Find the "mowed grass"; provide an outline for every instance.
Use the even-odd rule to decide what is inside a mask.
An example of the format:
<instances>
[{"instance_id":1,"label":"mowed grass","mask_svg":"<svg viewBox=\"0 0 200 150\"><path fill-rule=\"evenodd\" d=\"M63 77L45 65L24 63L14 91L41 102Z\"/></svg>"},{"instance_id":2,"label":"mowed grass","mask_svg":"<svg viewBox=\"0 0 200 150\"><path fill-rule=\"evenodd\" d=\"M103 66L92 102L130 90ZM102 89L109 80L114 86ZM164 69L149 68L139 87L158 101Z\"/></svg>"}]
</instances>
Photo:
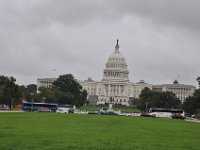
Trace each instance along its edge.
<instances>
[{"instance_id":1,"label":"mowed grass","mask_svg":"<svg viewBox=\"0 0 200 150\"><path fill-rule=\"evenodd\" d=\"M189 150L200 150L200 123L194 123L181 120L150 118L137 117L115 116L91 115L60 114L52 113L0 113L0 150L135 150Z\"/></svg>"}]
</instances>

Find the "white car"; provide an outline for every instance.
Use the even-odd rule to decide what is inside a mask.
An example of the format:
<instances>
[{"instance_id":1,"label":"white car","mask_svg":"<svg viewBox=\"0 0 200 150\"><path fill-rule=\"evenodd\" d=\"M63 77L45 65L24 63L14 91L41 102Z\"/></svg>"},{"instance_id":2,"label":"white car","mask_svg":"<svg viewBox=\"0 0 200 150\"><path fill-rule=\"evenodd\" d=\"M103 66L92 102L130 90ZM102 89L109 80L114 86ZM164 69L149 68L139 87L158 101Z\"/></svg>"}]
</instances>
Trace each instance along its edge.
<instances>
[{"instance_id":1,"label":"white car","mask_svg":"<svg viewBox=\"0 0 200 150\"><path fill-rule=\"evenodd\" d=\"M58 110L57 108L56 113L69 113L69 109L71 108L62 107L58 107Z\"/></svg>"},{"instance_id":2,"label":"white car","mask_svg":"<svg viewBox=\"0 0 200 150\"><path fill-rule=\"evenodd\" d=\"M75 110L74 113L77 114L88 114L88 112L86 111Z\"/></svg>"}]
</instances>

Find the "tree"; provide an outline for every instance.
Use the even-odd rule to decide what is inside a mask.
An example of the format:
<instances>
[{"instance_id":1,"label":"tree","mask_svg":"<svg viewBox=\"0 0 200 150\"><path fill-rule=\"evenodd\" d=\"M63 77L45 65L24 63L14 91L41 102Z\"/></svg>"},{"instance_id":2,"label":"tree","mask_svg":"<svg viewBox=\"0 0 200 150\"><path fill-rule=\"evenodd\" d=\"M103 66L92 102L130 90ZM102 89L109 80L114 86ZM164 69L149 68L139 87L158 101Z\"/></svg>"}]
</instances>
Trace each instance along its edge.
<instances>
[{"instance_id":1,"label":"tree","mask_svg":"<svg viewBox=\"0 0 200 150\"><path fill-rule=\"evenodd\" d=\"M44 102L53 103L57 103L57 100L55 96L55 91L50 88L41 87L40 89L39 87L39 93L34 94L34 97L32 97L32 101L37 102Z\"/></svg>"},{"instance_id":2,"label":"tree","mask_svg":"<svg viewBox=\"0 0 200 150\"><path fill-rule=\"evenodd\" d=\"M87 100L87 96L88 94L86 90L83 90L81 93L81 98L80 105L82 105L88 102L86 102Z\"/></svg>"},{"instance_id":3,"label":"tree","mask_svg":"<svg viewBox=\"0 0 200 150\"><path fill-rule=\"evenodd\" d=\"M152 97L152 92L149 88L145 87L142 91L140 95L140 101L138 105L138 107L139 109L147 111L149 107L148 107L151 101Z\"/></svg>"},{"instance_id":4,"label":"tree","mask_svg":"<svg viewBox=\"0 0 200 150\"><path fill-rule=\"evenodd\" d=\"M12 77L0 76L0 104L4 104L9 106L12 110L12 106L18 103L19 103L19 99L21 95L20 89L18 85L14 83L16 82L15 78Z\"/></svg>"},{"instance_id":5,"label":"tree","mask_svg":"<svg viewBox=\"0 0 200 150\"><path fill-rule=\"evenodd\" d=\"M174 93L170 92L160 92L152 91L148 88L144 88L141 93L140 96L140 100L138 106L139 109L143 110L148 111L150 107L165 108L180 108L181 106L181 101L177 98L176 97Z\"/></svg>"},{"instance_id":6,"label":"tree","mask_svg":"<svg viewBox=\"0 0 200 150\"><path fill-rule=\"evenodd\" d=\"M193 95L193 96L188 97L183 104L183 109L188 113L195 114L199 114L200 112L200 77L199 77L196 79L199 85L199 88L196 90L195 91Z\"/></svg>"},{"instance_id":7,"label":"tree","mask_svg":"<svg viewBox=\"0 0 200 150\"><path fill-rule=\"evenodd\" d=\"M155 98L154 105L153 107L164 108L180 108L181 106L181 101L176 97L174 93L170 92L166 91L168 92L160 92L162 93L154 92L155 97L157 94L158 96L156 100Z\"/></svg>"},{"instance_id":8,"label":"tree","mask_svg":"<svg viewBox=\"0 0 200 150\"><path fill-rule=\"evenodd\" d=\"M33 93L33 94L37 92L37 85L33 84L30 84L26 86L26 89L28 93Z\"/></svg>"},{"instance_id":9,"label":"tree","mask_svg":"<svg viewBox=\"0 0 200 150\"><path fill-rule=\"evenodd\" d=\"M188 113L192 114L196 114L197 112L196 113L196 108L195 101L196 101L194 97L193 96L189 96L191 97L186 98L185 102L183 104L183 109Z\"/></svg>"},{"instance_id":10,"label":"tree","mask_svg":"<svg viewBox=\"0 0 200 150\"><path fill-rule=\"evenodd\" d=\"M188 113L195 114L199 114L200 112L200 88L196 90L195 91L193 95L193 96L188 97L183 104L183 109Z\"/></svg>"},{"instance_id":11,"label":"tree","mask_svg":"<svg viewBox=\"0 0 200 150\"><path fill-rule=\"evenodd\" d=\"M23 85L19 87L21 94L21 99L28 100L28 101L32 101L37 95L36 91L37 93L37 85L33 84L30 84L26 86Z\"/></svg>"},{"instance_id":12,"label":"tree","mask_svg":"<svg viewBox=\"0 0 200 150\"><path fill-rule=\"evenodd\" d=\"M52 90L55 92L55 96L57 99L58 103L63 104L69 104L79 106L83 105L85 103L87 96L87 92L84 90L82 90L82 87L73 76L72 74L66 74L64 75L60 75L59 77L53 84Z\"/></svg>"},{"instance_id":13,"label":"tree","mask_svg":"<svg viewBox=\"0 0 200 150\"><path fill-rule=\"evenodd\" d=\"M200 77L196 77L198 78L196 79L198 83L200 89Z\"/></svg>"}]
</instances>

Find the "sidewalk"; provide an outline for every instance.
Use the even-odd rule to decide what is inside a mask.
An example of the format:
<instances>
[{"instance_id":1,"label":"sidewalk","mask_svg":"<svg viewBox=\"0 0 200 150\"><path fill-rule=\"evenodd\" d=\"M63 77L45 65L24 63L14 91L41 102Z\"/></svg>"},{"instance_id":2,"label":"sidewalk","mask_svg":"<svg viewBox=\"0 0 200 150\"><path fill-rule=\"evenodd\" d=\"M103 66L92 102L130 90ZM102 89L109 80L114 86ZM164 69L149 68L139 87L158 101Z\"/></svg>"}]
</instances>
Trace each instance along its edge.
<instances>
[{"instance_id":1,"label":"sidewalk","mask_svg":"<svg viewBox=\"0 0 200 150\"><path fill-rule=\"evenodd\" d=\"M185 121L193 122L200 123L200 120L194 119L185 119Z\"/></svg>"},{"instance_id":2,"label":"sidewalk","mask_svg":"<svg viewBox=\"0 0 200 150\"><path fill-rule=\"evenodd\" d=\"M7 112L11 113L20 112L25 112L20 110L18 111L14 111L10 110L12 111L8 110L0 110L0 113L9 113Z\"/></svg>"}]
</instances>

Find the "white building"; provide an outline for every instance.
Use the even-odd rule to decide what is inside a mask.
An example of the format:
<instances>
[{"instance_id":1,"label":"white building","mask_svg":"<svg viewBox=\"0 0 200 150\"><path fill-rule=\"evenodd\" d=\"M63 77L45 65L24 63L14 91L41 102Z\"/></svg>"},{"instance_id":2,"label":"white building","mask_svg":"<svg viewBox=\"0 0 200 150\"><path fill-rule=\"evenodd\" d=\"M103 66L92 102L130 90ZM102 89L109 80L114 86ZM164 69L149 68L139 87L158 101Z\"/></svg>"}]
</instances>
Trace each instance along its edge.
<instances>
[{"instance_id":1,"label":"white building","mask_svg":"<svg viewBox=\"0 0 200 150\"><path fill-rule=\"evenodd\" d=\"M149 84L144 82L144 80L141 80L141 81L135 84L134 84L133 88L133 92L134 98L139 98L140 95L142 91L145 87L150 88L148 89L152 90L153 85Z\"/></svg>"},{"instance_id":2,"label":"white building","mask_svg":"<svg viewBox=\"0 0 200 150\"><path fill-rule=\"evenodd\" d=\"M37 91L38 93L38 89L41 87L51 88L52 87L52 83L57 79L55 78L40 78L38 79L37 80Z\"/></svg>"},{"instance_id":3,"label":"white building","mask_svg":"<svg viewBox=\"0 0 200 150\"><path fill-rule=\"evenodd\" d=\"M129 72L127 66L128 66L124 57L120 52L119 49L118 39L115 47L115 51L110 55L106 63L105 68L103 72L103 77L101 81L96 82L94 81L90 78L88 80L84 81L80 81L80 83L83 87L83 89L87 90L88 94L88 98L91 103L96 102L97 105L102 104L110 103L111 102L115 104L117 104L129 106L130 102L130 99L137 98L139 98L139 95L144 88L147 87L151 89L152 89L152 85L148 84L143 81L139 82L134 85L133 82L129 82Z\"/></svg>"},{"instance_id":4,"label":"white building","mask_svg":"<svg viewBox=\"0 0 200 150\"><path fill-rule=\"evenodd\" d=\"M194 92L196 88L195 86L189 85L179 84L177 80L175 80L173 84L167 84L157 85L153 85L153 90L156 91L160 92L164 92L168 91L174 93L179 100L181 100L182 104L186 98L193 95Z\"/></svg>"},{"instance_id":5,"label":"white building","mask_svg":"<svg viewBox=\"0 0 200 150\"><path fill-rule=\"evenodd\" d=\"M103 72L103 77L101 81L93 81L92 78L88 78L88 80L78 82L82 85L83 89L87 90L88 94L88 99L90 103L91 104L95 105L104 104L112 102L112 103L117 104L129 106L131 102L134 98L139 98L139 96L142 90L146 87L147 87L152 90L157 91L163 92L166 91L170 91L172 92L183 102L187 97L192 95L196 89L195 86L190 85L178 84L177 80L174 84L153 85L145 83L142 79L140 82L134 84L134 83L129 81L129 75L128 66L124 57L119 50L119 49L118 39L115 47L115 51L110 55L106 63L105 68ZM41 79L37 79L37 88L42 87L51 87L53 82L57 79L55 78L39 78Z\"/></svg>"}]
</instances>

